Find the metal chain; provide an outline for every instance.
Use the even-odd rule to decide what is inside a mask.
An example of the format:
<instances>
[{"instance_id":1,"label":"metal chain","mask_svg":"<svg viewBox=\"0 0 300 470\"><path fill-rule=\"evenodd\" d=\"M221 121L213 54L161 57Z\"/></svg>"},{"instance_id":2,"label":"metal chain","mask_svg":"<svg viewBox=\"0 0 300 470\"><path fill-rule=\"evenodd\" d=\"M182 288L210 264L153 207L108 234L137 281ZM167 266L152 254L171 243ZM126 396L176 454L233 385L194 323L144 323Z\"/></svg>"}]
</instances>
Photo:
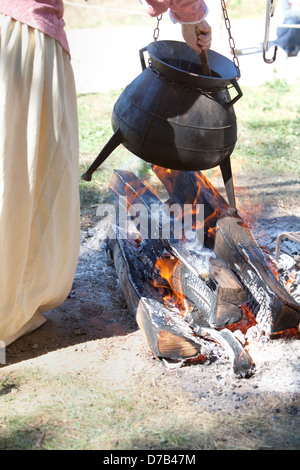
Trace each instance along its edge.
<instances>
[{"instance_id":1,"label":"metal chain","mask_svg":"<svg viewBox=\"0 0 300 470\"><path fill-rule=\"evenodd\" d=\"M231 34L231 24L229 19L227 10L225 0L221 0L221 5L222 7L225 24L225 26L228 32L229 38L229 45L232 51L233 57L233 62L236 68L238 76L239 79L241 75L240 72L239 61L237 55L236 57L235 48L235 43L234 39Z\"/></svg>"},{"instance_id":2,"label":"metal chain","mask_svg":"<svg viewBox=\"0 0 300 470\"><path fill-rule=\"evenodd\" d=\"M159 24L162 18L162 14L157 17L157 24L155 29L154 30L153 37L154 41L158 41L156 40L158 39L160 30L159 29Z\"/></svg>"}]
</instances>

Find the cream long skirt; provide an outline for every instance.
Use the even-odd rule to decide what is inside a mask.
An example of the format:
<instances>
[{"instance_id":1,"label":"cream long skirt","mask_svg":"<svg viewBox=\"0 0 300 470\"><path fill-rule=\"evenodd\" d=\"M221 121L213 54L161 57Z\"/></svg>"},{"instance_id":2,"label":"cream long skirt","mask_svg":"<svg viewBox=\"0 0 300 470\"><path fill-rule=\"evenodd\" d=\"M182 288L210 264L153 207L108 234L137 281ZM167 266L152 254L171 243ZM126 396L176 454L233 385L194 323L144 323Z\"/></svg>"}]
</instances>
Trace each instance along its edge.
<instances>
[{"instance_id":1,"label":"cream long skirt","mask_svg":"<svg viewBox=\"0 0 300 470\"><path fill-rule=\"evenodd\" d=\"M76 96L73 73L68 55L55 40L4 15L0 15L0 300L0 341L7 345L22 335L40 326L45 320L43 313L61 304L68 294L71 288L78 260L80 232L78 177L78 129Z\"/></svg>"}]
</instances>

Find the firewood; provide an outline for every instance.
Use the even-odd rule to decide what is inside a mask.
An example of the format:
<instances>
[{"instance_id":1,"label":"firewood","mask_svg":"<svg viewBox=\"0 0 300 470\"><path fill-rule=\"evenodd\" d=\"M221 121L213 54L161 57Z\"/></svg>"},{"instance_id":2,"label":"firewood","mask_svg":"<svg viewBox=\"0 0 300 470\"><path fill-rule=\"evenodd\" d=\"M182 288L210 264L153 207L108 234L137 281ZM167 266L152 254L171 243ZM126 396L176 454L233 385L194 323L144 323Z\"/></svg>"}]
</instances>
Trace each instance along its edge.
<instances>
[{"instance_id":1,"label":"firewood","mask_svg":"<svg viewBox=\"0 0 300 470\"><path fill-rule=\"evenodd\" d=\"M263 252L255 240L249 228L243 219L237 215L229 215L228 210L228 204L201 172L182 172L170 170L167 172L159 167L153 167L154 171L166 188L170 196L171 201L175 200L183 205L189 203L197 201L204 205L205 223L205 244L213 249L218 258L223 259L226 264L235 274L247 291L252 311L265 333L269 334L297 326L300 321L300 306L288 293L276 278L269 266Z\"/></svg>"},{"instance_id":2,"label":"firewood","mask_svg":"<svg viewBox=\"0 0 300 470\"><path fill-rule=\"evenodd\" d=\"M176 360L184 360L193 358L202 355L211 355L211 350L208 344L200 338L196 337L193 330L178 313L164 307L163 299L157 290L148 282L147 275L144 271L144 263L139 257L136 243L130 239L120 239L116 232L114 237L111 233L107 240L107 245L115 264L116 271L120 284L129 312L133 315L145 338L153 354L158 357Z\"/></svg>"},{"instance_id":3,"label":"firewood","mask_svg":"<svg viewBox=\"0 0 300 470\"><path fill-rule=\"evenodd\" d=\"M237 286L235 278L232 276L230 271L222 266L217 267L219 261L212 258L210 262L212 266L211 272L214 272L215 276L210 278L208 282L204 281L201 276L195 276L186 263L184 263L180 260L176 263L169 281L170 286L173 291L183 296L190 302L198 307L198 313L199 321L201 321L203 315L210 326L218 328L225 326L227 324L232 324L241 319L242 315L239 305L246 301L247 297L245 292L241 285Z\"/></svg>"},{"instance_id":4,"label":"firewood","mask_svg":"<svg viewBox=\"0 0 300 470\"><path fill-rule=\"evenodd\" d=\"M193 359L211 360L215 353L215 344L219 344L231 358L234 372L238 377L249 377L254 371L254 365L248 354L242 350L240 344L234 337L229 330L218 332L209 327L204 317L199 327L199 317L195 324L194 310L191 310L188 321L175 309L166 308L158 291L148 282L147 275L144 271L144 261L139 256L136 242L130 239L119 239L117 229L113 236L111 233L107 240L107 247L114 261L118 278L128 309L135 318L140 329L153 355L159 358L178 362L182 365Z\"/></svg>"},{"instance_id":5,"label":"firewood","mask_svg":"<svg viewBox=\"0 0 300 470\"><path fill-rule=\"evenodd\" d=\"M235 272L247 289L252 306L252 310L255 315L256 320L268 334L296 327L300 321L300 306L277 279L267 263L262 251L252 237L247 226L242 221L239 217L226 217L217 221L217 226L215 244L215 252L220 255L221 252L224 260Z\"/></svg>"},{"instance_id":6,"label":"firewood","mask_svg":"<svg viewBox=\"0 0 300 470\"><path fill-rule=\"evenodd\" d=\"M187 204L203 204L204 208L204 245L209 248L214 249L214 239L216 224L218 219L228 214L229 205L221 195L212 185L201 172L184 172L173 170L166 170L158 166L153 166L153 171L162 183L170 196L169 204L178 203L183 207Z\"/></svg>"},{"instance_id":7,"label":"firewood","mask_svg":"<svg viewBox=\"0 0 300 470\"><path fill-rule=\"evenodd\" d=\"M206 320L196 309L191 309L187 317L183 317L178 310L165 307L162 296L149 280L149 271L154 264L145 251L145 244L141 254L138 242L129 238L125 239L118 237L118 227L113 227L107 239L107 247L114 262L121 289L123 293L129 311L134 317L152 353L158 358L179 361L180 365L194 358L208 360L215 355L215 343L220 344L223 349L233 355L233 369L236 375L243 377L248 376L252 370L252 361L246 354L241 352L232 336L226 337L226 333L213 333L211 328L207 329L209 325ZM156 254L163 254L165 249L159 240L156 243ZM198 327L200 335L197 334Z\"/></svg>"},{"instance_id":8,"label":"firewood","mask_svg":"<svg viewBox=\"0 0 300 470\"><path fill-rule=\"evenodd\" d=\"M162 303L152 298L141 297L137 310L136 320L151 350L157 357L166 358L174 360L178 360L189 359L210 353L208 345L194 335L194 331L188 325L178 313L164 307Z\"/></svg>"},{"instance_id":9,"label":"firewood","mask_svg":"<svg viewBox=\"0 0 300 470\"><path fill-rule=\"evenodd\" d=\"M195 323L192 317L189 322L189 323L193 328L196 333L201 337L212 340L220 344L224 349L229 356L232 362L233 368L234 373L238 376L244 378L248 378L254 374L255 370L255 364L250 356L238 340L231 331L225 328L219 331L211 328L200 327Z\"/></svg>"},{"instance_id":10,"label":"firewood","mask_svg":"<svg viewBox=\"0 0 300 470\"><path fill-rule=\"evenodd\" d=\"M227 324L239 321L242 317L241 303L247 300L246 294L240 283L221 258L217 258L211 253L214 257L210 259L209 267L206 271L201 260L201 252L190 252L184 241L175 239L172 232L169 239L162 238L162 231L158 214L151 212L151 205L162 206L161 202L152 191L143 184L132 172L116 170L108 187L116 194L122 196L126 195L131 204L143 203L147 210L144 226L148 227L148 222L157 225L155 232L159 234L159 239L169 254L178 258L180 262L173 274L173 282L171 279L171 287L181 284L182 293L195 304L206 317L210 325L214 327L221 327ZM157 240L151 240L153 248Z\"/></svg>"}]
</instances>

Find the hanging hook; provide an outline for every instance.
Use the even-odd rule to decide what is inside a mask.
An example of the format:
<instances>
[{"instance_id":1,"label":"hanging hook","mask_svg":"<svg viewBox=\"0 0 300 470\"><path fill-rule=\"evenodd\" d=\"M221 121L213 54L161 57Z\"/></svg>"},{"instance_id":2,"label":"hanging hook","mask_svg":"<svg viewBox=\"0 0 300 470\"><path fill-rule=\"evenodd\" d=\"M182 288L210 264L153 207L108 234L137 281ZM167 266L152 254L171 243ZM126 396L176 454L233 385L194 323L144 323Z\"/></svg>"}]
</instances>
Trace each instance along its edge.
<instances>
[{"instance_id":1,"label":"hanging hook","mask_svg":"<svg viewBox=\"0 0 300 470\"><path fill-rule=\"evenodd\" d=\"M273 0L267 0L266 12L265 33L263 48L263 58L265 62L269 64L274 62L276 59L277 50L277 46L275 46L273 57L270 59L266 58L266 53L268 49L269 36L270 24L270 20L272 16L273 18L274 12L274 7Z\"/></svg>"}]
</instances>

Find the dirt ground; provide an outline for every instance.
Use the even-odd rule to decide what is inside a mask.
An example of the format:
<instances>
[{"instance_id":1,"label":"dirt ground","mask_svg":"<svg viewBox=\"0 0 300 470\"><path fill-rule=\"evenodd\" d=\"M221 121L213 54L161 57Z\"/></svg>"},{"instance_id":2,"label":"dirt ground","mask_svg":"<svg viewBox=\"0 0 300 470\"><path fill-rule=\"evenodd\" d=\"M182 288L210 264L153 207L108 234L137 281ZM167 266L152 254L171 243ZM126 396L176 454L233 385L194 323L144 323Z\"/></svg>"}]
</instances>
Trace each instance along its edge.
<instances>
[{"instance_id":1,"label":"dirt ground","mask_svg":"<svg viewBox=\"0 0 300 470\"><path fill-rule=\"evenodd\" d=\"M7 364L2 368L2 372L20 371L25 367L42 367L50 371L65 373L76 370L83 374L94 374L96 379L115 389L123 389L136 385L149 387L149 378L159 387L162 400L165 388L173 389L177 396L184 395L197 412L205 410L221 422L225 417L238 418L249 416L248 442L245 447L300 449L300 337L287 337L270 340L258 336L252 343L249 351L256 365L256 373L250 379L240 379L234 376L231 362L225 353L216 362L177 367L153 357L149 348L134 320L129 314L119 285L114 266L108 263L104 239L107 223L94 217L87 219L83 217L80 259L73 286L68 298L61 306L46 315L48 321L38 329L21 338L7 348ZM262 205L256 229L266 233L265 243L270 250L274 249L277 233L286 230L300 230L300 183L294 181L256 182L250 186L243 179L235 184L239 203L246 204L246 198ZM260 427L261 431L260 444L251 442L251 437ZM264 431L261 427L261 419L265 424ZM224 442L228 439L226 430ZM174 413L178 412L174 403Z\"/></svg>"}]
</instances>

